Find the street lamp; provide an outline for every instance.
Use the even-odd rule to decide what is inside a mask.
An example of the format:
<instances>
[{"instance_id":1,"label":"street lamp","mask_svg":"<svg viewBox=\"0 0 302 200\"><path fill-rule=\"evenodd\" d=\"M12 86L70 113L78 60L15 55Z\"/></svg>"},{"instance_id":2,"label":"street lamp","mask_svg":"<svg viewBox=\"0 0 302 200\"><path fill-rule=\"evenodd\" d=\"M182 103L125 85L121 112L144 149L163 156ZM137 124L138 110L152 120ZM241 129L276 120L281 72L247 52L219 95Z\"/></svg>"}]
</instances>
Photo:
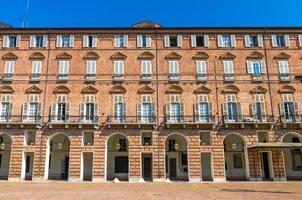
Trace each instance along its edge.
<instances>
[{"instance_id":1,"label":"street lamp","mask_svg":"<svg viewBox=\"0 0 302 200\"><path fill-rule=\"evenodd\" d=\"M116 144L116 150L120 150L121 145L120 144L118 141Z\"/></svg>"},{"instance_id":2,"label":"street lamp","mask_svg":"<svg viewBox=\"0 0 302 200\"><path fill-rule=\"evenodd\" d=\"M5 150L5 143L3 141L0 145L0 150Z\"/></svg>"},{"instance_id":3,"label":"street lamp","mask_svg":"<svg viewBox=\"0 0 302 200\"><path fill-rule=\"evenodd\" d=\"M177 151L179 147L178 143L175 143L174 145L174 149Z\"/></svg>"},{"instance_id":4,"label":"street lamp","mask_svg":"<svg viewBox=\"0 0 302 200\"><path fill-rule=\"evenodd\" d=\"M58 149L61 150L62 150L63 145L62 142L59 142L58 145Z\"/></svg>"}]
</instances>

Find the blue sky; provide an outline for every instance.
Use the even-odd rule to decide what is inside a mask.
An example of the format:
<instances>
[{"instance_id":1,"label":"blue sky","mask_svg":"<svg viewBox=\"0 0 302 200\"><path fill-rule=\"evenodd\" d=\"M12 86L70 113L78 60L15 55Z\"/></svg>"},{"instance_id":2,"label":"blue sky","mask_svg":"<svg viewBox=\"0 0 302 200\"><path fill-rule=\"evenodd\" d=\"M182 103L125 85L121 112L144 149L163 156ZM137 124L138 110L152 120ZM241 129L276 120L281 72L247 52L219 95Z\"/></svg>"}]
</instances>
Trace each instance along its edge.
<instances>
[{"instance_id":1,"label":"blue sky","mask_svg":"<svg viewBox=\"0 0 302 200\"><path fill-rule=\"evenodd\" d=\"M204 0L151 0L147 1L137 0L30 0L28 20L30 27L127 27L139 21L148 20L154 21L166 27L181 26L302 26L302 0ZM26 0L1 0L0 15L0 20L9 24L15 27L20 27L25 17Z\"/></svg>"}]
</instances>

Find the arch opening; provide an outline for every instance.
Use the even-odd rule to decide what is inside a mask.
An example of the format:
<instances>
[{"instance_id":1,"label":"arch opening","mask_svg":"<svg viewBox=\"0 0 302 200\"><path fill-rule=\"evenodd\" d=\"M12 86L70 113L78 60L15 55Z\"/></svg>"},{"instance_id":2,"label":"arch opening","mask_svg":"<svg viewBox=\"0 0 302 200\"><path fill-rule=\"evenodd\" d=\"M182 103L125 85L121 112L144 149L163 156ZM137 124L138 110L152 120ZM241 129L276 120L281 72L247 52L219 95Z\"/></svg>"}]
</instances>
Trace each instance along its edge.
<instances>
[{"instance_id":1,"label":"arch opening","mask_svg":"<svg viewBox=\"0 0 302 200\"><path fill-rule=\"evenodd\" d=\"M6 134L0 134L0 159L1 163L0 172L0 179L3 180L8 180L9 174L10 163L11 155L11 149L12 141L10 136Z\"/></svg>"}]
</instances>

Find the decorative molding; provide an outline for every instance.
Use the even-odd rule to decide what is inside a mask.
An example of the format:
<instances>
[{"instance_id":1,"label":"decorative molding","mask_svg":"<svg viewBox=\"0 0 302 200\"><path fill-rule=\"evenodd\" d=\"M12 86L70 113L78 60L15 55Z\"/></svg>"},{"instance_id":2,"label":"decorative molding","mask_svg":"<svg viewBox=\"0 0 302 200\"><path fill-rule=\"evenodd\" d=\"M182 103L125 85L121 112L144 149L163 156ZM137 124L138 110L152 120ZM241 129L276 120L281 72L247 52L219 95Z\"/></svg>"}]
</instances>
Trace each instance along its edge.
<instances>
[{"instance_id":1,"label":"decorative molding","mask_svg":"<svg viewBox=\"0 0 302 200\"><path fill-rule=\"evenodd\" d=\"M66 94L70 93L70 89L67 87L63 85L59 85L61 86L57 86L53 91L54 94Z\"/></svg>"},{"instance_id":2,"label":"decorative molding","mask_svg":"<svg viewBox=\"0 0 302 200\"><path fill-rule=\"evenodd\" d=\"M30 60L41 60L45 59L45 58L44 54L43 54L39 52L36 52L32 53L29 57Z\"/></svg>"},{"instance_id":3,"label":"decorative molding","mask_svg":"<svg viewBox=\"0 0 302 200\"><path fill-rule=\"evenodd\" d=\"M147 60L151 60L154 59L154 55L150 52L144 52L140 54L139 53L138 59L144 60L143 59Z\"/></svg>"},{"instance_id":4,"label":"decorative molding","mask_svg":"<svg viewBox=\"0 0 302 200\"><path fill-rule=\"evenodd\" d=\"M206 53L201 51L199 52L198 52L191 58L196 60L201 59L208 59L209 57L210 56Z\"/></svg>"},{"instance_id":5,"label":"decorative molding","mask_svg":"<svg viewBox=\"0 0 302 200\"><path fill-rule=\"evenodd\" d=\"M240 91L239 88L233 85L227 85L229 86L225 86L222 90L222 93L238 93Z\"/></svg>"},{"instance_id":6,"label":"decorative molding","mask_svg":"<svg viewBox=\"0 0 302 200\"><path fill-rule=\"evenodd\" d=\"M264 58L264 55L261 53L257 51L252 52L248 57L247 55L247 59L260 59Z\"/></svg>"},{"instance_id":7,"label":"decorative molding","mask_svg":"<svg viewBox=\"0 0 302 200\"><path fill-rule=\"evenodd\" d=\"M11 52L8 53L2 56L2 59L5 60L17 60L18 58L19 57Z\"/></svg>"},{"instance_id":8,"label":"decorative molding","mask_svg":"<svg viewBox=\"0 0 302 200\"><path fill-rule=\"evenodd\" d=\"M148 86L145 86L143 87L137 91L137 93L142 94L151 94L155 92L156 91L152 88Z\"/></svg>"},{"instance_id":9,"label":"decorative molding","mask_svg":"<svg viewBox=\"0 0 302 200\"><path fill-rule=\"evenodd\" d=\"M295 93L296 91L297 90L293 87L289 85L285 85L281 87L278 91L278 93Z\"/></svg>"},{"instance_id":10,"label":"decorative molding","mask_svg":"<svg viewBox=\"0 0 302 200\"><path fill-rule=\"evenodd\" d=\"M95 52L87 52L83 58L85 60L97 60L101 57Z\"/></svg>"},{"instance_id":11,"label":"decorative molding","mask_svg":"<svg viewBox=\"0 0 302 200\"><path fill-rule=\"evenodd\" d=\"M194 91L195 94L207 94L211 92L212 91L208 88L204 86L202 86L200 87L195 90Z\"/></svg>"},{"instance_id":12,"label":"decorative molding","mask_svg":"<svg viewBox=\"0 0 302 200\"><path fill-rule=\"evenodd\" d=\"M179 94L183 93L183 90L180 86L176 85L171 85L166 91L166 93L173 94Z\"/></svg>"},{"instance_id":13,"label":"decorative molding","mask_svg":"<svg viewBox=\"0 0 302 200\"><path fill-rule=\"evenodd\" d=\"M3 94L10 94L15 92L13 88L11 86L5 85L6 86L1 86L0 89L0 93Z\"/></svg>"},{"instance_id":14,"label":"decorative molding","mask_svg":"<svg viewBox=\"0 0 302 200\"><path fill-rule=\"evenodd\" d=\"M290 59L291 56L289 54L282 52L277 55L273 57L275 58L273 59Z\"/></svg>"},{"instance_id":15,"label":"decorative molding","mask_svg":"<svg viewBox=\"0 0 302 200\"><path fill-rule=\"evenodd\" d=\"M118 52L114 54L111 56L112 61L113 60L124 60L128 57L120 52Z\"/></svg>"},{"instance_id":16,"label":"decorative molding","mask_svg":"<svg viewBox=\"0 0 302 200\"><path fill-rule=\"evenodd\" d=\"M226 52L219 57L219 58L223 60L226 59L235 59L236 57L236 55L235 55L230 52Z\"/></svg>"},{"instance_id":17,"label":"decorative molding","mask_svg":"<svg viewBox=\"0 0 302 200\"><path fill-rule=\"evenodd\" d=\"M68 60L72 59L72 56L69 54L65 52L62 53L56 56L56 59L59 60Z\"/></svg>"},{"instance_id":18,"label":"decorative molding","mask_svg":"<svg viewBox=\"0 0 302 200\"><path fill-rule=\"evenodd\" d=\"M258 94L262 94L267 92L268 90L261 86L258 86L254 88L249 92L251 93Z\"/></svg>"},{"instance_id":19,"label":"decorative molding","mask_svg":"<svg viewBox=\"0 0 302 200\"><path fill-rule=\"evenodd\" d=\"M32 86L30 87L24 91L26 92L24 93L31 94L38 94L42 93L42 90L36 86Z\"/></svg>"},{"instance_id":20,"label":"decorative molding","mask_svg":"<svg viewBox=\"0 0 302 200\"><path fill-rule=\"evenodd\" d=\"M131 26L134 28L157 28L161 27L161 25L157 23L156 23L146 20L147 21L143 21L135 24Z\"/></svg>"},{"instance_id":21,"label":"decorative molding","mask_svg":"<svg viewBox=\"0 0 302 200\"><path fill-rule=\"evenodd\" d=\"M170 53L164 57L166 58L164 59L171 60L180 60L182 56L174 52Z\"/></svg>"},{"instance_id":22,"label":"decorative molding","mask_svg":"<svg viewBox=\"0 0 302 200\"><path fill-rule=\"evenodd\" d=\"M127 91L123 86L119 85L117 86L115 86L110 89L110 93L113 94L123 94L127 92Z\"/></svg>"},{"instance_id":23,"label":"decorative molding","mask_svg":"<svg viewBox=\"0 0 302 200\"><path fill-rule=\"evenodd\" d=\"M94 94L98 93L98 90L95 88L91 86L89 86L81 90L81 93L84 94Z\"/></svg>"}]
</instances>

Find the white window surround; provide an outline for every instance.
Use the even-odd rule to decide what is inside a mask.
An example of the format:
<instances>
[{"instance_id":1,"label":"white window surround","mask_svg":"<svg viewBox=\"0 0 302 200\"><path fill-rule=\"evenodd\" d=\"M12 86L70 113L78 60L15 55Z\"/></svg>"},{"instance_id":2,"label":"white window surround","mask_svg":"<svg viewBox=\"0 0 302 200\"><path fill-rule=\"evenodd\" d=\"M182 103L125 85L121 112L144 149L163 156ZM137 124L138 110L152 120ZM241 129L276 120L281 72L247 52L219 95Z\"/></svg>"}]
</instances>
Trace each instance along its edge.
<instances>
[{"instance_id":1,"label":"white window surround","mask_svg":"<svg viewBox=\"0 0 302 200\"><path fill-rule=\"evenodd\" d=\"M284 37L285 47L290 47L290 38L288 34L272 34L271 36L272 42L272 47L281 47L283 46L278 46L277 40L277 36L280 35L278 36L282 36Z\"/></svg>"},{"instance_id":2,"label":"white window surround","mask_svg":"<svg viewBox=\"0 0 302 200\"><path fill-rule=\"evenodd\" d=\"M196 48L196 47L200 47L201 46L197 46L196 37L197 36L203 36L204 42L204 47L208 47L209 45L209 35L205 34L206 35L200 35L192 34L191 37L191 47Z\"/></svg>"},{"instance_id":3,"label":"white window surround","mask_svg":"<svg viewBox=\"0 0 302 200\"><path fill-rule=\"evenodd\" d=\"M137 35L137 47L142 48L150 48L151 46L151 36L149 35ZM144 42L143 40L145 37L146 41ZM145 42L145 46L143 45Z\"/></svg>"},{"instance_id":4,"label":"white window surround","mask_svg":"<svg viewBox=\"0 0 302 200\"><path fill-rule=\"evenodd\" d=\"M21 44L21 35L4 35L3 38L3 48L19 48ZM15 36L16 38L16 45L13 47L10 46L10 36Z\"/></svg>"},{"instance_id":5,"label":"white window surround","mask_svg":"<svg viewBox=\"0 0 302 200\"><path fill-rule=\"evenodd\" d=\"M167 47L171 47L170 42L170 35L164 35L164 47L169 48ZM172 35L175 36L177 37L177 47L182 47L182 35L180 34L176 35Z\"/></svg>"},{"instance_id":6,"label":"white window surround","mask_svg":"<svg viewBox=\"0 0 302 200\"><path fill-rule=\"evenodd\" d=\"M115 38L115 47L118 48L126 48L128 45L128 35L116 35Z\"/></svg>"},{"instance_id":7,"label":"white window surround","mask_svg":"<svg viewBox=\"0 0 302 200\"><path fill-rule=\"evenodd\" d=\"M235 47L236 47L236 39L235 35L231 34L233 35L217 35L217 39L218 47L226 48ZM227 46L224 44L223 37L230 37L230 46Z\"/></svg>"},{"instance_id":8,"label":"white window surround","mask_svg":"<svg viewBox=\"0 0 302 200\"><path fill-rule=\"evenodd\" d=\"M150 60L142 60L141 63L141 74L152 74L152 61Z\"/></svg>"},{"instance_id":9,"label":"white window surround","mask_svg":"<svg viewBox=\"0 0 302 200\"><path fill-rule=\"evenodd\" d=\"M57 35L56 46L56 47L61 48L70 48L74 46L74 35ZM69 45L68 47L63 47L63 41L63 36L69 36Z\"/></svg>"},{"instance_id":10,"label":"white window surround","mask_svg":"<svg viewBox=\"0 0 302 200\"><path fill-rule=\"evenodd\" d=\"M42 46L43 48L47 47L48 41L48 35L31 35L30 38L29 47L32 48L36 48L37 46L36 47L37 43L36 43L37 41L36 40L37 36L42 36L43 38Z\"/></svg>"},{"instance_id":11,"label":"white window surround","mask_svg":"<svg viewBox=\"0 0 302 200\"><path fill-rule=\"evenodd\" d=\"M97 47L97 35L89 35L85 34L84 36L83 34L83 47L86 48L93 47L91 48ZM90 40L89 42L90 38L92 40L91 43L90 45Z\"/></svg>"},{"instance_id":12,"label":"white window surround","mask_svg":"<svg viewBox=\"0 0 302 200\"><path fill-rule=\"evenodd\" d=\"M257 38L257 39L258 46L256 47L263 47L263 35L261 34L256 34ZM251 43L250 38L251 35L245 35L245 47L251 47Z\"/></svg>"}]
</instances>

